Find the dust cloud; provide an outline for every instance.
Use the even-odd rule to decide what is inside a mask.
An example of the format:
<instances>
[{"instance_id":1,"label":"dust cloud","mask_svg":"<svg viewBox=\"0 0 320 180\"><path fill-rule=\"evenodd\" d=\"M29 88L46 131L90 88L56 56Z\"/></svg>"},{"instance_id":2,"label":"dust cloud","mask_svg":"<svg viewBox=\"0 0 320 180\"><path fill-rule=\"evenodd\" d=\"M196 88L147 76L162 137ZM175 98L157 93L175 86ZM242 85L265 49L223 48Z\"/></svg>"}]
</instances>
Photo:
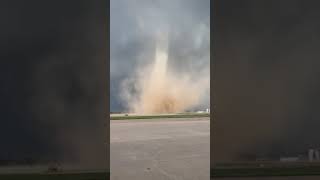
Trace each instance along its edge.
<instances>
[{"instance_id":1,"label":"dust cloud","mask_svg":"<svg viewBox=\"0 0 320 180\"><path fill-rule=\"evenodd\" d=\"M201 104L201 99L205 94L209 87L209 77L200 78L195 82L191 76L191 73L185 72L183 73L178 71L177 67L168 67L168 61L172 60L169 55L169 36L168 32L159 32L155 34L156 44L155 56L152 63L137 66L132 76L125 79L122 84L122 88L121 96L127 106L127 108L130 113L143 114L153 114L176 113L183 112L200 104Z\"/></svg>"}]
</instances>

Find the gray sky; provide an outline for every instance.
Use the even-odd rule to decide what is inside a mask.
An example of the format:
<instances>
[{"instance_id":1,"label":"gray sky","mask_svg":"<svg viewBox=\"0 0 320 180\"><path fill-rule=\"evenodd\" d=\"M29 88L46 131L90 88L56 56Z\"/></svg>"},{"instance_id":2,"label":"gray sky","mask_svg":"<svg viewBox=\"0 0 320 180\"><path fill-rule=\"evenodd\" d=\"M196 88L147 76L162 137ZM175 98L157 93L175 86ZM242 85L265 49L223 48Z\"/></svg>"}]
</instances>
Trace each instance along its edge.
<instances>
[{"instance_id":1,"label":"gray sky","mask_svg":"<svg viewBox=\"0 0 320 180\"><path fill-rule=\"evenodd\" d=\"M169 68L179 67L178 71L187 72L196 79L204 76L209 78L209 72L210 54L209 50L210 46L210 0L111 0L110 5L110 50L111 54L110 71L110 105L111 111L123 110L123 104L119 97L119 86L122 80L132 74L138 64L150 63L153 59L155 48L154 33L163 30L169 31ZM209 92L207 97L203 104L209 105Z\"/></svg>"}]
</instances>

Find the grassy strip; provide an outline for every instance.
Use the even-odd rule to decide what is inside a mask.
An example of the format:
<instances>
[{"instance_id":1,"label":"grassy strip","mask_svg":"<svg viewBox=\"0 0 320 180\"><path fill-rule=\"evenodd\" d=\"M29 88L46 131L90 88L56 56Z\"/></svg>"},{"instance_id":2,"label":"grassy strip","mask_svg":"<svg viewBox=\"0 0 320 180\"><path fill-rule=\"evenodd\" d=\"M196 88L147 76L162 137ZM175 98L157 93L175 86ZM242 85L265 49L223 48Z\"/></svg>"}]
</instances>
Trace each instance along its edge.
<instances>
[{"instance_id":1,"label":"grassy strip","mask_svg":"<svg viewBox=\"0 0 320 180\"><path fill-rule=\"evenodd\" d=\"M289 167L281 168L270 167L266 168L225 168L211 169L211 177L248 177L267 176L301 176L316 175L320 175L320 167Z\"/></svg>"},{"instance_id":2,"label":"grassy strip","mask_svg":"<svg viewBox=\"0 0 320 180\"><path fill-rule=\"evenodd\" d=\"M210 114L206 113L202 113L204 114L182 114L166 115L153 115L137 116L110 116L110 119L113 120L122 120L139 119L152 119L169 118L189 118L206 117L210 117Z\"/></svg>"},{"instance_id":3,"label":"grassy strip","mask_svg":"<svg viewBox=\"0 0 320 180\"><path fill-rule=\"evenodd\" d=\"M0 179L3 180L106 180L108 176L109 177L110 177L110 173L73 173L71 174L0 174Z\"/></svg>"}]
</instances>

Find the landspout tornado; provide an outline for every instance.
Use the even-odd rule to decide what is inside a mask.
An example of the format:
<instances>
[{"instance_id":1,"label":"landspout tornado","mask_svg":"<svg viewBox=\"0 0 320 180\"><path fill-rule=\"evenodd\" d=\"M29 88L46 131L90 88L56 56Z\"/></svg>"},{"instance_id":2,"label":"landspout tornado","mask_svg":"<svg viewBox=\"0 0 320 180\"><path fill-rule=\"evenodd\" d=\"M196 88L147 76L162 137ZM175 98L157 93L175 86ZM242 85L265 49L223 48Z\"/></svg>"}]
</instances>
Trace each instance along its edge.
<instances>
[{"instance_id":1,"label":"landspout tornado","mask_svg":"<svg viewBox=\"0 0 320 180\"><path fill-rule=\"evenodd\" d=\"M205 85L202 81L193 82L192 79L188 73L178 73L174 67L168 67L168 60L174 60L169 58L168 52L169 48L168 32L163 32L156 35L156 47L154 61L150 64L137 67L135 75L130 80L128 79L124 82L122 97L124 97L125 101L130 112L140 114L152 114L175 113L182 112L200 103L200 98L203 94L206 88L203 86L208 86L209 82ZM133 87L134 91L129 91Z\"/></svg>"},{"instance_id":2,"label":"landspout tornado","mask_svg":"<svg viewBox=\"0 0 320 180\"><path fill-rule=\"evenodd\" d=\"M152 80L156 81L159 85L163 85L164 81L165 83L167 67L168 55L168 37L166 33L162 34L160 34L157 40L157 46L156 50L155 61L153 69L151 76L151 80Z\"/></svg>"}]
</instances>

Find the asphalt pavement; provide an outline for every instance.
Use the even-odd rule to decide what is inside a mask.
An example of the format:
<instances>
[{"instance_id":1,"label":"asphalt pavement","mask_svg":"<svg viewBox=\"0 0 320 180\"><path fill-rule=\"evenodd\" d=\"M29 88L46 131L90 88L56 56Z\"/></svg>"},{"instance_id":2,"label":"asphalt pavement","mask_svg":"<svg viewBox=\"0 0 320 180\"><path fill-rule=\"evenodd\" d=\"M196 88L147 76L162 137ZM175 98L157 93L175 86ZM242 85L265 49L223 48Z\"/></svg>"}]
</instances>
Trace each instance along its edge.
<instances>
[{"instance_id":1,"label":"asphalt pavement","mask_svg":"<svg viewBox=\"0 0 320 180\"><path fill-rule=\"evenodd\" d=\"M152 119L148 120L119 120L111 121L110 125L111 135L110 141L111 141L110 151L111 159L111 180L122 180L126 179L139 180L210 180L210 126L209 117L205 118Z\"/></svg>"}]
</instances>

